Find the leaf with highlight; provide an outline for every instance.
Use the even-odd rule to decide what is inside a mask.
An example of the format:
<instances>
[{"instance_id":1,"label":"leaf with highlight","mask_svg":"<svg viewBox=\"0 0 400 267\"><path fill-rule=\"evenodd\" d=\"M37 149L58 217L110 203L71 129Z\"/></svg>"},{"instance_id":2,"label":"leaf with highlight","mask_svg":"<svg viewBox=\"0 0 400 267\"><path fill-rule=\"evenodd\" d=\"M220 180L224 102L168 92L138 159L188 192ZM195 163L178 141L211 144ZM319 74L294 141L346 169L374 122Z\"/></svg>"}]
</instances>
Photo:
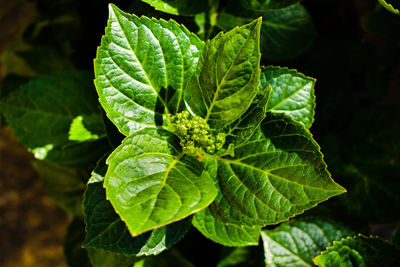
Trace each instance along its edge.
<instances>
[{"instance_id":1,"label":"leaf with highlight","mask_svg":"<svg viewBox=\"0 0 400 267\"><path fill-rule=\"evenodd\" d=\"M207 156L205 162L209 173L218 183L220 193L214 202L215 206L215 213L226 221L237 225L260 226L279 223L304 211L331 197L344 193L344 189L333 181L323 160L323 156L318 146L308 131L300 124L295 122L284 114L275 114L267 113L267 116L253 135L248 141L235 147L234 156L217 157Z\"/></svg>"},{"instance_id":2,"label":"leaf with highlight","mask_svg":"<svg viewBox=\"0 0 400 267\"><path fill-rule=\"evenodd\" d=\"M258 240L260 235L261 227L249 227L226 223L213 214L211 209L212 205L203 210L196 213L193 218L193 224L203 235L211 240L224 246L245 246L258 245Z\"/></svg>"},{"instance_id":3,"label":"leaf with highlight","mask_svg":"<svg viewBox=\"0 0 400 267\"><path fill-rule=\"evenodd\" d=\"M112 205L106 198L106 193L103 184L104 177L107 170L107 166L105 162L105 157L99 161L97 166L93 172L88 184L85 194L84 205L86 229L86 238L84 243L84 247L89 248L94 248L127 255L135 255L137 256L158 254L167 249L180 240L187 232L191 224L191 217L142 234L134 238L131 235L125 224L116 213ZM89 257L92 256L89 249Z\"/></svg>"},{"instance_id":4,"label":"leaf with highlight","mask_svg":"<svg viewBox=\"0 0 400 267\"><path fill-rule=\"evenodd\" d=\"M214 183L206 171L196 159L182 153L178 137L166 130L153 128L146 128L126 138L122 143L107 159L108 169L104 180L107 197L111 202L115 210L126 224L132 236L137 236L144 232L149 231L182 219L206 207L214 200L217 193Z\"/></svg>"},{"instance_id":5,"label":"leaf with highlight","mask_svg":"<svg viewBox=\"0 0 400 267\"><path fill-rule=\"evenodd\" d=\"M346 238L333 243L333 246L329 247L312 261L318 266L325 267L337 266L352 267L359 267L376 266L385 267L400 266L400 250L391 244L376 237L368 237L361 235L357 235L359 236Z\"/></svg>"},{"instance_id":6,"label":"leaf with highlight","mask_svg":"<svg viewBox=\"0 0 400 267\"><path fill-rule=\"evenodd\" d=\"M102 39L95 61L95 82L100 102L111 120L123 134L127 136L146 127L165 124L165 114L173 114L183 110L183 92L196 69L198 60L204 45L195 35L191 33L183 26L172 20L166 21L126 14L113 5L110 5L109 18L105 34Z\"/></svg>"},{"instance_id":7,"label":"leaf with highlight","mask_svg":"<svg viewBox=\"0 0 400 267\"><path fill-rule=\"evenodd\" d=\"M261 87L269 87L271 88L268 100L267 111L275 113L285 113L297 121L303 124L306 128L310 128L314 119L315 97L314 93L315 79L303 75L295 70L285 68L269 66L262 70Z\"/></svg>"},{"instance_id":8,"label":"leaf with highlight","mask_svg":"<svg viewBox=\"0 0 400 267\"><path fill-rule=\"evenodd\" d=\"M224 34L219 34L207 43L199 62L198 70L190 82L185 94L185 99L188 109L194 114L205 118L212 128L223 128L238 119L249 107L258 90L260 70L259 66L260 56L259 40L260 36L261 19L257 19L249 24L234 29Z\"/></svg>"},{"instance_id":9,"label":"leaf with highlight","mask_svg":"<svg viewBox=\"0 0 400 267\"><path fill-rule=\"evenodd\" d=\"M285 223L272 230L264 230L261 234L264 243L265 261L268 266L280 266L284 267L289 266L313 266L312 259L326 249L326 247L331 246L333 242L354 234L353 232L342 226L328 221L317 219L304 219L302 220L296 220Z\"/></svg>"}]
</instances>

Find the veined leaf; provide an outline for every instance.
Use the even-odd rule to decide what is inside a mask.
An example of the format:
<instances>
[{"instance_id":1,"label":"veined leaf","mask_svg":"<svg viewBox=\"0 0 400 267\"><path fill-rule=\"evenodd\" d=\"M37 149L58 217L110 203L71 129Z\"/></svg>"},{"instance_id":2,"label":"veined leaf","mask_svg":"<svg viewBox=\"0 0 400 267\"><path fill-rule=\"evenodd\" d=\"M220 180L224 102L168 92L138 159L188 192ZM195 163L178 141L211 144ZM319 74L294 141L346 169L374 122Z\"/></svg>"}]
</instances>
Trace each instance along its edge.
<instances>
[{"instance_id":1,"label":"veined leaf","mask_svg":"<svg viewBox=\"0 0 400 267\"><path fill-rule=\"evenodd\" d=\"M84 122L91 122L85 126L89 130L100 137L105 135L102 125L102 120L100 111L97 107L97 103L91 76L85 72L70 71L57 73L50 76L32 81L7 95L7 97L1 99L0 106L8 123L13 130L14 134L19 140L31 150L49 145L55 147L65 145L68 141L70 127L73 120L78 116L82 116Z\"/></svg>"},{"instance_id":2,"label":"veined leaf","mask_svg":"<svg viewBox=\"0 0 400 267\"><path fill-rule=\"evenodd\" d=\"M303 53L312 43L316 36L316 30L310 15L304 7L299 3L286 8L262 13L261 40L261 48L263 60L264 59L276 61L288 60L296 57ZM222 12L217 16L217 26L226 31L231 29L236 26L245 24L252 20L252 17L257 17L261 13L248 14L243 12L236 16Z\"/></svg>"},{"instance_id":3,"label":"veined leaf","mask_svg":"<svg viewBox=\"0 0 400 267\"><path fill-rule=\"evenodd\" d=\"M227 135L227 143L237 145L244 142L248 140L259 125L266 116L267 104L268 98L270 93L270 89L267 84L263 83L261 78L260 86L260 90L253 102L247 111L238 119L233 123L227 126L227 129L224 131ZM261 74L262 79L264 74Z\"/></svg>"},{"instance_id":4,"label":"veined leaf","mask_svg":"<svg viewBox=\"0 0 400 267\"><path fill-rule=\"evenodd\" d=\"M241 0L241 3L244 8L255 11L262 12L273 10L280 9L293 5L301 1L299 0Z\"/></svg>"},{"instance_id":5,"label":"veined leaf","mask_svg":"<svg viewBox=\"0 0 400 267\"><path fill-rule=\"evenodd\" d=\"M329 247L312 261L318 266L325 267L337 266L352 267L352 266L357 267L378 266L385 267L400 266L400 250L389 243L375 237L368 237L361 235L357 235L359 236L346 238L336 242L333 242L333 246Z\"/></svg>"},{"instance_id":6,"label":"veined leaf","mask_svg":"<svg viewBox=\"0 0 400 267\"><path fill-rule=\"evenodd\" d=\"M85 217L87 235L84 243L84 247L89 248L94 248L116 253L139 256L144 255L155 255L167 249L180 240L187 232L191 224L191 218L185 219L140 235L134 238L131 235L125 224L116 213L110 202L106 198L106 193L103 187L103 182L104 176L107 170L107 165L104 163L107 156L101 159L92 174L85 192L84 207L86 218ZM103 256L113 260L113 254ZM89 257L92 258L91 254L89 249Z\"/></svg>"},{"instance_id":7,"label":"veined leaf","mask_svg":"<svg viewBox=\"0 0 400 267\"><path fill-rule=\"evenodd\" d=\"M110 156L107 160L109 167L105 179L105 185L107 197L111 202L117 212L125 223L134 237L142 233L171 223L182 219L206 207L214 200L217 193L214 183L202 166L195 158L183 154L180 147L178 137L163 129L146 128L126 138L123 142Z\"/></svg>"},{"instance_id":8,"label":"veined leaf","mask_svg":"<svg viewBox=\"0 0 400 267\"><path fill-rule=\"evenodd\" d=\"M263 69L261 76L265 76L261 80L260 87L269 87L271 88L268 100L267 111L275 113L285 113L297 121L303 124L306 128L310 128L314 119L315 98L314 91L315 79L303 75L295 70L284 68L270 66Z\"/></svg>"},{"instance_id":9,"label":"veined leaf","mask_svg":"<svg viewBox=\"0 0 400 267\"><path fill-rule=\"evenodd\" d=\"M210 206L205 209L198 212L194 215L192 223L203 235L211 240L224 246L243 246L258 245L258 241L261 230L261 227L249 227L238 225L226 223L222 220L219 219L219 217L212 214L212 210Z\"/></svg>"},{"instance_id":10,"label":"veined leaf","mask_svg":"<svg viewBox=\"0 0 400 267\"><path fill-rule=\"evenodd\" d=\"M220 192L214 202L215 206L215 212L228 223L231 222L237 225L261 226L281 222L302 212L331 197L346 192L343 188L333 181L323 160L323 156L311 135L302 125L293 121L284 114L275 114L267 113L267 116L253 135L248 141L235 147L234 157L219 157L207 156L205 163L210 174L218 183Z\"/></svg>"},{"instance_id":11,"label":"veined leaf","mask_svg":"<svg viewBox=\"0 0 400 267\"><path fill-rule=\"evenodd\" d=\"M185 27L172 20L168 21L152 19L127 14L110 4L108 24L95 60L95 82L100 102L111 120L124 135L129 135L145 127L164 124L165 114L173 114L183 109L183 92L196 69L198 60L204 44L193 34L188 31Z\"/></svg>"},{"instance_id":12,"label":"veined leaf","mask_svg":"<svg viewBox=\"0 0 400 267\"><path fill-rule=\"evenodd\" d=\"M208 0L195 0L197 1L189 0L141 0L147 3L154 7L157 10L171 14L178 15L186 15L188 16L197 14L203 11L207 8L208 4Z\"/></svg>"},{"instance_id":13,"label":"veined leaf","mask_svg":"<svg viewBox=\"0 0 400 267\"><path fill-rule=\"evenodd\" d=\"M99 249L88 249L87 251L89 259L93 267L132 267L135 262L139 261L139 258L138 258L134 256L128 256L115 253L111 253L111 252Z\"/></svg>"},{"instance_id":14,"label":"veined leaf","mask_svg":"<svg viewBox=\"0 0 400 267\"><path fill-rule=\"evenodd\" d=\"M394 7L392 3L393 1L395 4L395 1L391 0L378 0L379 3L385 8L389 11L393 13L398 15L400 14L400 10L399 9ZM400 6L399 2L397 5Z\"/></svg>"},{"instance_id":15,"label":"veined leaf","mask_svg":"<svg viewBox=\"0 0 400 267\"><path fill-rule=\"evenodd\" d=\"M259 36L261 23L261 18L249 24L234 29L225 34L221 33L219 34L206 44L199 64L197 73L194 75L185 93L185 99L188 109L195 114L205 118L212 128L223 128L238 119L249 107L258 90L259 79L260 71L259 67L260 59Z\"/></svg>"},{"instance_id":16,"label":"veined leaf","mask_svg":"<svg viewBox=\"0 0 400 267\"><path fill-rule=\"evenodd\" d=\"M269 266L280 266L284 267L289 266L314 266L312 260L316 256L326 249L326 247L331 246L333 242L353 234L353 232L342 226L324 220L316 219L307 219L305 220L295 220L284 224L272 230L264 230L261 234L264 243L265 257L266 264Z\"/></svg>"}]
</instances>

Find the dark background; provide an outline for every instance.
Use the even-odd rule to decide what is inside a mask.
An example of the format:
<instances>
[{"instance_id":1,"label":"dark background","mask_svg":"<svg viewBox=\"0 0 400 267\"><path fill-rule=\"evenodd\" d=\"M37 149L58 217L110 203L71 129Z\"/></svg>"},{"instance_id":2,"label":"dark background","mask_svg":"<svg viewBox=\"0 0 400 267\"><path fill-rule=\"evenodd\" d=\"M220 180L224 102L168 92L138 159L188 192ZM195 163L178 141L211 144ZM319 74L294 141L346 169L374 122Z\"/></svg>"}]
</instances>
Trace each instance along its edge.
<instances>
[{"instance_id":1,"label":"dark background","mask_svg":"<svg viewBox=\"0 0 400 267\"><path fill-rule=\"evenodd\" d=\"M333 178L348 190L347 194L330 200L307 212L306 215L323 215L348 225L358 232L378 235L389 240L400 222L400 167L400 17L376 6L376 0L306 0L302 2L313 18L318 34L317 38L303 54L290 61L263 61L264 66L270 64L295 68L306 75L316 78L316 116L311 131L321 147ZM93 60L106 24L108 14L107 1L97 0L31 0L0 0L0 78L3 96L30 79L44 76L56 71L68 69L78 69L93 70ZM3 127L0 132L0 266L65 266L62 248L65 230L72 218L53 203L45 194L37 175L30 164L33 158L13 136L11 130L5 126L4 120L0 119ZM158 17L170 18L168 14L161 14L139 1L113 1L123 10L137 14L148 14ZM202 261L200 247L214 247L207 240L203 240L204 245L196 243L197 255L186 255L191 259ZM192 18L171 17L184 24L194 33L197 29ZM190 247L186 237L182 243Z\"/></svg>"}]
</instances>

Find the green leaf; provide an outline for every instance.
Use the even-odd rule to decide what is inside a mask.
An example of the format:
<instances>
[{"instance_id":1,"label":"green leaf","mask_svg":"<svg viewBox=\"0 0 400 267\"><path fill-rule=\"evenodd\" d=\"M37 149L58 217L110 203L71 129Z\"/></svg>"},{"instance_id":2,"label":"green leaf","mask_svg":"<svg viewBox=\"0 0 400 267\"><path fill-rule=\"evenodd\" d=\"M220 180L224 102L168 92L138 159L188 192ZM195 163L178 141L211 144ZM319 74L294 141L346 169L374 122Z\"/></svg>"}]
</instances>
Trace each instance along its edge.
<instances>
[{"instance_id":1,"label":"green leaf","mask_svg":"<svg viewBox=\"0 0 400 267\"><path fill-rule=\"evenodd\" d=\"M85 141L99 138L100 137L96 134L91 133L85 126L83 122L83 117L81 116L76 116L78 117L74 118L71 124L69 132L69 140L74 141Z\"/></svg>"},{"instance_id":2,"label":"green leaf","mask_svg":"<svg viewBox=\"0 0 400 267\"><path fill-rule=\"evenodd\" d=\"M124 135L129 135L145 127L165 124L165 114L174 114L184 109L183 92L196 69L198 60L204 44L195 35L191 33L183 26L172 20L168 21L152 19L127 14L110 4L108 24L95 60L95 82L100 102L111 120Z\"/></svg>"},{"instance_id":3,"label":"green leaf","mask_svg":"<svg viewBox=\"0 0 400 267\"><path fill-rule=\"evenodd\" d=\"M261 80L259 94L258 94L249 108L242 116L233 123L228 126L224 131L227 135L226 139L226 143L237 145L244 142L248 140L259 125L266 116L267 103L270 89L266 84L262 82L263 74L261 74L262 79Z\"/></svg>"},{"instance_id":4,"label":"green leaf","mask_svg":"<svg viewBox=\"0 0 400 267\"><path fill-rule=\"evenodd\" d=\"M316 37L316 30L308 11L300 4L296 4L287 8L278 10L270 11L262 13L261 44L262 58L268 60L277 61L290 60L302 54L312 43ZM260 13L248 14L243 13L236 16L226 13L220 13L217 18L217 26L226 31L238 25L242 25L251 21L253 17L259 16Z\"/></svg>"},{"instance_id":5,"label":"green leaf","mask_svg":"<svg viewBox=\"0 0 400 267\"><path fill-rule=\"evenodd\" d=\"M314 119L315 97L314 93L315 79L305 76L295 70L285 68L269 66L262 70L261 87L271 87L267 107L267 111L275 113L284 113L290 116L297 121L303 124L306 128L310 128Z\"/></svg>"},{"instance_id":6,"label":"green leaf","mask_svg":"<svg viewBox=\"0 0 400 267\"><path fill-rule=\"evenodd\" d=\"M200 13L205 10L208 6L208 0L198 0L194 1L190 0L141 0L147 3L154 7L157 10L171 14L176 15L188 15L186 16L194 15Z\"/></svg>"},{"instance_id":7,"label":"green leaf","mask_svg":"<svg viewBox=\"0 0 400 267\"><path fill-rule=\"evenodd\" d=\"M99 249L88 249L88 256L92 265L95 267L132 267L139 259L134 256L128 256L110 252Z\"/></svg>"},{"instance_id":8,"label":"green leaf","mask_svg":"<svg viewBox=\"0 0 400 267\"><path fill-rule=\"evenodd\" d=\"M378 266L385 267L400 266L400 250L394 246L376 237L366 237L362 235L359 235L355 237L350 237L337 242L334 242L332 246L315 258L313 261L317 266L326 267L337 266L350 267L354 266L355 267Z\"/></svg>"},{"instance_id":9,"label":"green leaf","mask_svg":"<svg viewBox=\"0 0 400 267\"><path fill-rule=\"evenodd\" d=\"M222 157L207 156L205 162L209 173L218 183L220 192L213 204L215 212L228 223L233 223L237 225L261 226L279 223L304 211L331 197L344 193L344 189L333 181L323 160L323 156L311 135L301 124L295 122L285 115L267 113L267 116L253 135L248 141L235 147L235 155Z\"/></svg>"},{"instance_id":10,"label":"green leaf","mask_svg":"<svg viewBox=\"0 0 400 267\"><path fill-rule=\"evenodd\" d=\"M280 9L293 5L301 1L299 0L241 0L240 2L244 8L255 11L262 12L273 10Z\"/></svg>"},{"instance_id":11,"label":"green leaf","mask_svg":"<svg viewBox=\"0 0 400 267\"><path fill-rule=\"evenodd\" d=\"M31 81L27 84L9 94L0 100L0 106L8 123L13 130L14 135L25 145L32 150L50 145L53 147L62 146L68 143L69 131L72 121L78 116L82 116L84 121L91 122L86 126L94 134L101 136L105 135L102 123L101 113L97 106L97 102L91 76L85 72L71 71L65 72L57 73L47 77Z\"/></svg>"},{"instance_id":12,"label":"green leaf","mask_svg":"<svg viewBox=\"0 0 400 267\"><path fill-rule=\"evenodd\" d=\"M56 203L68 212L81 217L83 213L82 205L83 197L83 193L86 187L85 182L86 177L84 172L64 168L53 165L43 161L34 161L33 165L38 174L47 193Z\"/></svg>"},{"instance_id":13,"label":"green leaf","mask_svg":"<svg viewBox=\"0 0 400 267\"><path fill-rule=\"evenodd\" d=\"M192 223L203 235L215 242L220 244L224 246L243 246L258 245L258 241L261 230L261 227L257 227L253 228L249 227L232 224L225 223L224 221L219 219L219 217L212 214L212 209L208 207L203 210L198 212L194 215Z\"/></svg>"},{"instance_id":14,"label":"green leaf","mask_svg":"<svg viewBox=\"0 0 400 267\"><path fill-rule=\"evenodd\" d=\"M84 224L81 218L74 217L72 221L69 225L66 232L64 241L64 245L63 249L66 262L70 267L91 267L91 266L86 249L82 248L82 243L85 235L84 230Z\"/></svg>"},{"instance_id":15,"label":"green leaf","mask_svg":"<svg viewBox=\"0 0 400 267\"><path fill-rule=\"evenodd\" d=\"M331 246L333 242L353 234L353 232L342 226L328 221L317 219L308 219L304 220L295 220L284 224L272 230L265 230L261 233L264 244L265 256L265 261L268 266L280 266L284 267L289 266L313 266L312 259L326 249L326 247Z\"/></svg>"},{"instance_id":16,"label":"green leaf","mask_svg":"<svg viewBox=\"0 0 400 267\"><path fill-rule=\"evenodd\" d=\"M258 19L249 24L235 29L225 34L221 33L207 43L202 55L197 72L193 77L185 93L185 99L187 106L191 112L205 118L212 128L223 128L238 119L249 107L258 90L259 79L260 71L259 67L260 59L259 36L261 23L261 19Z\"/></svg>"},{"instance_id":17,"label":"green leaf","mask_svg":"<svg viewBox=\"0 0 400 267\"><path fill-rule=\"evenodd\" d=\"M378 0L379 3L389 11L397 15L399 15L400 14L400 10L399 9L394 7L393 5L395 5L396 7L396 1L392 0ZM398 7L400 5L397 0L397 5ZM393 4L392 3L393 1Z\"/></svg>"},{"instance_id":18,"label":"green leaf","mask_svg":"<svg viewBox=\"0 0 400 267\"><path fill-rule=\"evenodd\" d=\"M84 247L89 248L103 249L112 252L128 255L136 255L136 256L157 254L169 248L186 234L191 224L191 219L185 219L140 235L134 238L130 234L125 224L116 213L110 202L106 198L106 193L103 187L103 181L107 168L105 161L107 155L101 159L93 172L88 184L84 201L86 229L87 233Z\"/></svg>"},{"instance_id":19,"label":"green leaf","mask_svg":"<svg viewBox=\"0 0 400 267\"><path fill-rule=\"evenodd\" d=\"M142 233L171 223L182 219L206 207L214 200L217 193L214 183L202 166L196 159L182 153L178 137L163 129L146 128L126 138L122 143L110 156L107 160L109 167L105 179L105 185L107 197L111 202L115 210L126 224L133 237Z\"/></svg>"}]
</instances>

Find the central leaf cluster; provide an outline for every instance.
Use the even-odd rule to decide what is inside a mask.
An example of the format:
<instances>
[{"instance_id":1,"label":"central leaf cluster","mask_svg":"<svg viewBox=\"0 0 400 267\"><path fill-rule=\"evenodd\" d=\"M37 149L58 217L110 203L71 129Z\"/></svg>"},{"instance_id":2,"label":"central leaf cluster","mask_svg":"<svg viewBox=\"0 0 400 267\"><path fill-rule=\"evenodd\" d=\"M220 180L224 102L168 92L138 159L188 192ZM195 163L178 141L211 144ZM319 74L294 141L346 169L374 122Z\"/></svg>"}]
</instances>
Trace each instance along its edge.
<instances>
[{"instance_id":1,"label":"central leaf cluster","mask_svg":"<svg viewBox=\"0 0 400 267\"><path fill-rule=\"evenodd\" d=\"M190 113L187 111L182 111L184 112L169 116L169 122L173 129L180 139L180 143L183 148L187 153L192 155L196 155L200 147L202 148L207 152L212 154L216 152L224 146L225 142L225 133L217 133L213 132L205 119L199 116L190 116Z\"/></svg>"}]
</instances>

